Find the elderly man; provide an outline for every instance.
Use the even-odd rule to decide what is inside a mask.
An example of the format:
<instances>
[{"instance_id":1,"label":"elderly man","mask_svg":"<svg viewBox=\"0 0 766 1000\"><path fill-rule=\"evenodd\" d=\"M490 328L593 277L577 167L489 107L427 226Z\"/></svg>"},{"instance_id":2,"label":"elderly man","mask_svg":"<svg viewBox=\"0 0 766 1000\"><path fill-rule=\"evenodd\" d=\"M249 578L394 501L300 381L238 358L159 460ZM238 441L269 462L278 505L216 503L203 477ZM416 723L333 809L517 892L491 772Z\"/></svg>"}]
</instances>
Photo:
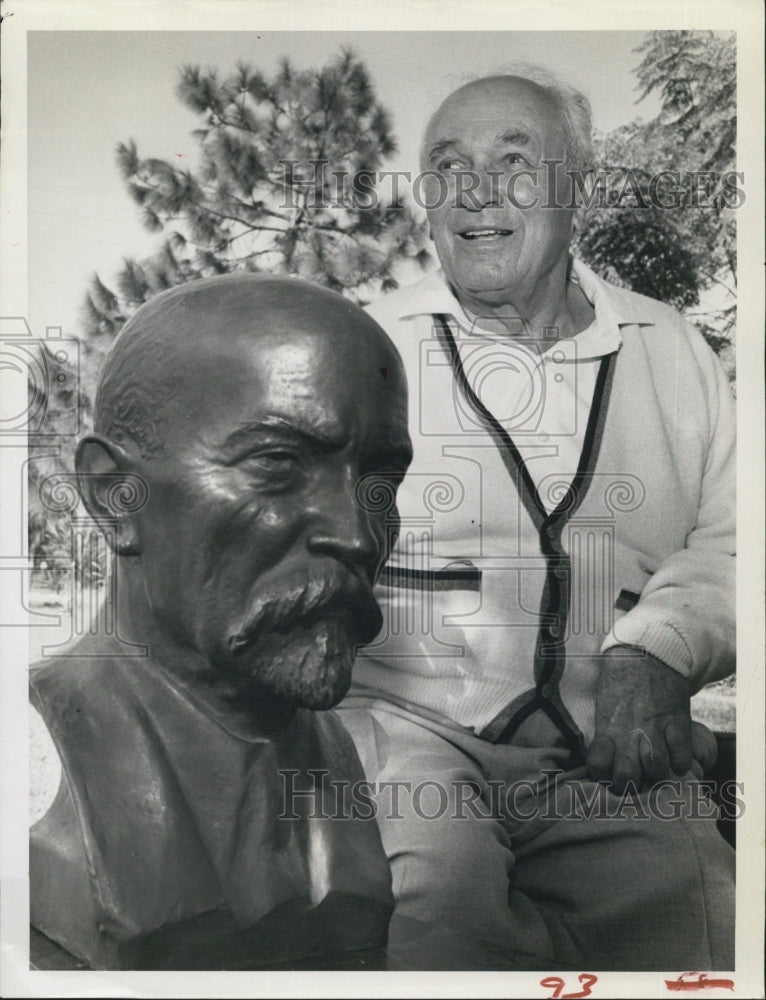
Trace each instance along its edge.
<instances>
[{"instance_id":1,"label":"elderly man","mask_svg":"<svg viewBox=\"0 0 766 1000\"><path fill-rule=\"evenodd\" d=\"M542 73L479 79L451 93L429 121L422 148L431 231L442 269L370 308L402 353L408 375L414 460L399 496L401 534L380 589L385 625L376 642L359 657L342 715L378 794L378 816L400 911L552 960L612 969L733 968L733 853L698 807L693 781L710 762L712 735L690 720L690 694L732 670L734 657L733 406L725 376L701 337L669 307L605 283L568 252L582 213L567 177L590 169L590 113L586 98Z\"/></svg>"},{"instance_id":2,"label":"elderly man","mask_svg":"<svg viewBox=\"0 0 766 1000\"><path fill-rule=\"evenodd\" d=\"M64 773L57 800L31 833L31 907L33 923L96 968L237 968L297 955L383 944L392 905L389 870L375 823L333 821L353 817L336 790L364 778L353 745L333 714L307 711L332 707L347 692L356 646L373 638L382 621L372 590L395 531L395 507L360 504L359 481L373 481L393 497L411 456L402 365L384 332L361 309L333 293L294 279L240 275L199 281L161 294L144 306L118 336L99 379L94 432L78 444L77 463L85 505L113 540L117 586L116 633L83 637L67 655L44 661L31 672L32 699L55 742ZM145 646L146 658L125 656L127 641Z\"/></svg>"}]
</instances>

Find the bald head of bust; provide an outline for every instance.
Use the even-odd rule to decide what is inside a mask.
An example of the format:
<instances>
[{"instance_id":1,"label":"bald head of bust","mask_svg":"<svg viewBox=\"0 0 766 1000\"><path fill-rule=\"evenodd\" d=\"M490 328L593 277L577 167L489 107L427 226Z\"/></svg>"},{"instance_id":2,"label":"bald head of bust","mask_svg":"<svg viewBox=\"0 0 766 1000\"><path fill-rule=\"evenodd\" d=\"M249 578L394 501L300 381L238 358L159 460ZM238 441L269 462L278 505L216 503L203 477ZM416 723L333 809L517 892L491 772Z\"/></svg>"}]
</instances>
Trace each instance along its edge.
<instances>
[{"instance_id":1,"label":"bald head of bust","mask_svg":"<svg viewBox=\"0 0 766 1000\"><path fill-rule=\"evenodd\" d=\"M227 377L223 360L228 344L302 333L333 339L336 346L334 365L351 376L367 345L389 346L390 387L403 376L399 357L383 331L364 311L341 296L322 287L297 279L272 275L240 273L200 280L162 292L143 305L117 336L100 373L95 402L94 429L118 442L131 438L146 458L161 454L165 445L163 431L179 418L201 387L195 373L204 355L221 361L212 389L214 393Z\"/></svg>"}]
</instances>

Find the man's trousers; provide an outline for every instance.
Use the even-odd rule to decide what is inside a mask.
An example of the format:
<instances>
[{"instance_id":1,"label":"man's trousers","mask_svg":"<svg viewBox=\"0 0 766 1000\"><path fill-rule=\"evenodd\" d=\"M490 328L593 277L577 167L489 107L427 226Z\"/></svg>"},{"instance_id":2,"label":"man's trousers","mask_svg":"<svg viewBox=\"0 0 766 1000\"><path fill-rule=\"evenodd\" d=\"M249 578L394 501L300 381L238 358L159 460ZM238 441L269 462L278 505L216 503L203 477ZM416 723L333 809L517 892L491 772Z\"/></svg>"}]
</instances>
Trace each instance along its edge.
<instances>
[{"instance_id":1,"label":"man's trousers","mask_svg":"<svg viewBox=\"0 0 766 1000\"><path fill-rule=\"evenodd\" d=\"M711 804L693 773L635 797L619 796L587 778L584 768L572 769L568 750L493 744L454 724L426 718L386 701L352 695L337 712L354 740L373 793L383 843L391 865L398 913L470 934L495 948L538 956L540 969L549 961L591 970L731 970L734 966L734 852L717 831Z\"/></svg>"}]
</instances>

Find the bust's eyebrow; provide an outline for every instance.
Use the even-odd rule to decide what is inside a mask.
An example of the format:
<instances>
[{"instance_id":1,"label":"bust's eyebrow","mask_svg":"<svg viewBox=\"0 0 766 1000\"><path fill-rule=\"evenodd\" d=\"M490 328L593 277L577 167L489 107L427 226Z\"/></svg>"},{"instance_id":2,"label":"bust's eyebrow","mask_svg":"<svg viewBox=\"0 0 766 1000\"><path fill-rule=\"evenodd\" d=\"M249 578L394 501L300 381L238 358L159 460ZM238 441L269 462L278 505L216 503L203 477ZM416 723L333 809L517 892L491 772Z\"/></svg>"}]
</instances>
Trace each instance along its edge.
<instances>
[{"instance_id":1,"label":"bust's eyebrow","mask_svg":"<svg viewBox=\"0 0 766 1000\"><path fill-rule=\"evenodd\" d=\"M265 439L272 440L289 441L305 444L316 449L332 450L343 446L347 436L340 426L328 424L325 428L303 421L299 418L287 418L273 414L265 414L238 426L228 434L219 447L222 461L228 463L233 462L244 449Z\"/></svg>"}]
</instances>

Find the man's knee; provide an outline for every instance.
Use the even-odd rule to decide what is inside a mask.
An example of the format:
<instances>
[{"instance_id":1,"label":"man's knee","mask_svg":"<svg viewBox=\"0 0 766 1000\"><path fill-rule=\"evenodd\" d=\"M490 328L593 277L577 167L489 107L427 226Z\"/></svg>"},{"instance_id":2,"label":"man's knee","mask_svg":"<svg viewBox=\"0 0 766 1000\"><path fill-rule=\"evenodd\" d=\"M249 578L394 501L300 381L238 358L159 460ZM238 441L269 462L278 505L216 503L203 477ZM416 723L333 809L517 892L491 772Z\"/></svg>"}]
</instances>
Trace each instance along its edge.
<instances>
[{"instance_id":1,"label":"man's knee","mask_svg":"<svg viewBox=\"0 0 766 1000\"><path fill-rule=\"evenodd\" d=\"M438 735L404 717L381 709L343 709L339 714L355 743L371 786L383 845L391 864L395 895L401 910L422 919L435 919L474 903L486 907L492 898L507 907L508 877L514 863L508 835L496 818L480 768L465 753Z\"/></svg>"},{"instance_id":2,"label":"man's knee","mask_svg":"<svg viewBox=\"0 0 766 1000\"><path fill-rule=\"evenodd\" d=\"M514 884L534 901L542 902L550 920L559 921L575 941L584 961L606 963L603 968L669 968L682 967L729 968L732 961L734 881L733 851L716 830L714 818L665 818L654 813L645 794L628 810L620 811L617 797L611 796L609 815L566 816L551 824L543 833L518 848ZM611 928L609 938L603 937L605 927Z\"/></svg>"}]
</instances>

